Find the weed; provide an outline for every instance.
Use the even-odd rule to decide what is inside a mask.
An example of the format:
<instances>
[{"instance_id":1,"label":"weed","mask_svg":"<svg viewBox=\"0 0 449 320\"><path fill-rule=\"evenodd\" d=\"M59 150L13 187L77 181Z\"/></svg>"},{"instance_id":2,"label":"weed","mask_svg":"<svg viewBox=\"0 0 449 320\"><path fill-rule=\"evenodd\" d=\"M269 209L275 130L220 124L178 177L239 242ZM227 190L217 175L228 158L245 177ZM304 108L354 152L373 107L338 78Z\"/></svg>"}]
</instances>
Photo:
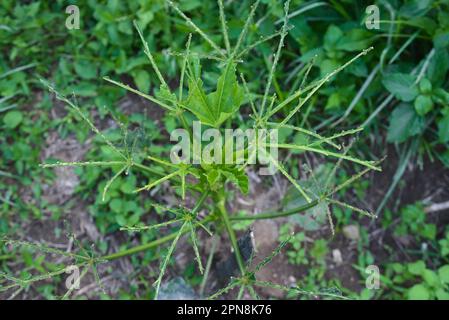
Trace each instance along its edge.
<instances>
[{"instance_id":1,"label":"weed","mask_svg":"<svg viewBox=\"0 0 449 320\"><path fill-rule=\"evenodd\" d=\"M166 255L162 260L155 286L154 298L158 299L161 283L179 239L185 234L189 234L199 271L207 278L210 262L204 268L201 256L199 230L203 230L207 233L226 233L238 264L239 276L232 278L230 284L209 297L215 298L239 286L238 298L242 297L245 289L254 298L258 298L255 287L270 287L280 289L288 293L318 295L341 298L338 294L310 292L296 287L291 288L276 284L257 280L256 273L276 256L290 239L282 241L279 247L254 268L242 257L235 232L232 226L233 222L267 219L296 215L321 205L326 207L325 215L334 234L334 226L329 206L337 206L374 218L371 213L333 198L337 192L346 188L370 170L380 170L378 161L367 161L349 154L349 148L343 148L337 139L355 134L363 128L341 131L326 137L304 127L289 124L307 104L312 102L319 90L339 73L351 66L373 48L360 47L361 52L338 64L327 62L321 64L322 78L310 82L308 78L313 63L303 66L297 88L285 96L275 76L289 30L289 0L284 5L281 29L264 38L248 44L251 23L260 1L253 5L234 45L229 35L223 3L218 1L223 48L216 42L216 38L206 32L196 24L172 1L167 2L171 7L202 40L210 53L195 52L191 44L191 34L187 38L184 52L180 53L180 70L178 87L173 89L161 71L138 22L133 22L142 43L144 52L160 84L154 95L147 93L149 79L139 72L134 75L138 89L107 77L106 81L150 101L163 109L169 118L175 121L192 135L191 120L198 120L204 125L220 130L236 127L244 127L240 119L245 119L247 125L255 129L285 129L295 131L307 137L305 144L298 141L260 144L256 146L246 145L239 151L246 155L246 163L233 165L217 165L173 163L166 154L147 154L143 157L135 157L134 141L129 141L126 126L118 121L122 132L122 144L118 145L96 127L91 119L79 106L75 98L71 98L43 80L44 85L75 114L83 120L109 151L109 156L93 161L75 162L58 161L41 164L42 169L64 166L83 167L100 171L111 170L110 179L102 185L101 201L105 202L119 179L139 177L129 184L133 192L125 192L129 198L134 194L151 192L165 183L171 183L180 195L180 205L175 209L153 204L161 213L164 222L148 226L139 221L141 213L123 219L123 197L115 195L109 204L121 229L125 231L141 232L169 226L178 226L176 231L162 238L111 254L95 258L85 255L74 255L70 258L83 260L77 264L84 270L95 269L97 263L108 261L160 246L166 242L171 242ZM256 151L262 153L272 167L276 169L290 182L302 203L285 211L247 215L233 215L228 213L229 190L236 187L243 193L248 193L250 180L245 170ZM267 152L267 148L276 148L283 152L312 153L336 161L324 184L310 172L308 182L294 177L287 166ZM251 78L244 74L246 54L274 38L279 39L262 84L245 80ZM343 161L363 166L363 170L336 186L328 183ZM24 280L5 273L1 276L11 283L1 287L5 290L17 287L22 288L42 279L59 275L64 268L54 272ZM323 242L318 242L311 251L314 259L320 260L327 249ZM7 126L16 127L22 121L19 113L8 113ZM79 74L97 76L89 72L87 63L76 66ZM187 206L187 198L194 199L196 204L191 210ZM207 216L199 218L198 211L206 207ZM136 182L148 177L149 181L139 187ZM334 43L326 44L326 49L330 52ZM210 79L210 74L219 72L219 76ZM248 105L252 113L248 113L244 105ZM34 246L30 243L16 243L21 245ZM63 298L70 295L70 290ZM44 251L49 249L38 247Z\"/></svg>"}]
</instances>

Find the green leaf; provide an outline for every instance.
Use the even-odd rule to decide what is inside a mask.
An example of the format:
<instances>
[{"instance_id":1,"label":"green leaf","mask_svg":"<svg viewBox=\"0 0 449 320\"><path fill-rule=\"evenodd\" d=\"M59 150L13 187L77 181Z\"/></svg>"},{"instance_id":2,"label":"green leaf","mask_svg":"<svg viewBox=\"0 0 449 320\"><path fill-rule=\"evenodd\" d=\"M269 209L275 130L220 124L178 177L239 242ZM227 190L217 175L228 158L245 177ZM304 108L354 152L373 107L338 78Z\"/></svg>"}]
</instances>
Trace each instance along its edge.
<instances>
[{"instance_id":1,"label":"green leaf","mask_svg":"<svg viewBox=\"0 0 449 320\"><path fill-rule=\"evenodd\" d=\"M421 16L425 14L427 10L429 10L430 7L433 1L434 0L412 0L405 2L402 6L399 11L399 14L404 17L412 17Z\"/></svg>"},{"instance_id":2,"label":"green leaf","mask_svg":"<svg viewBox=\"0 0 449 320\"><path fill-rule=\"evenodd\" d=\"M445 257L445 256L449 255L449 239L443 239L438 242L440 246L440 252L441 256Z\"/></svg>"},{"instance_id":3,"label":"green leaf","mask_svg":"<svg viewBox=\"0 0 449 320\"><path fill-rule=\"evenodd\" d=\"M444 289L441 289L441 288L437 290L436 289L435 294L438 300L449 300L449 292L444 291Z\"/></svg>"},{"instance_id":4,"label":"green leaf","mask_svg":"<svg viewBox=\"0 0 449 320\"><path fill-rule=\"evenodd\" d=\"M415 16L414 17L410 17L410 19L408 19L408 24L415 27L423 29L427 34L431 36L434 34L435 30L438 26L437 22L433 19L429 17L423 16L419 17Z\"/></svg>"},{"instance_id":5,"label":"green leaf","mask_svg":"<svg viewBox=\"0 0 449 320\"><path fill-rule=\"evenodd\" d=\"M320 70L321 74L323 77L328 74L337 69L340 65L339 61L338 61L334 59L324 59L320 64Z\"/></svg>"},{"instance_id":6,"label":"green leaf","mask_svg":"<svg viewBox=\"0 0 449 320\"><path fill-rule=\"evenodd\" d=\"M446 105L449 107L449 92L448 92L441 88L438 88L434 90L433 95L432 97L437 104ZM445 108L448 110L445 114L449 113L449 108Z\"/></svg>"},{"instance_id":7,"label":"green leaf","mask_svg":"<svg viewBox=\"0 0 449 320\"><path fill-rule=\"evenodd\" d=\"M335 108L340 108L342 104L341 101L341 97L339 92L338 91L331 94L328 99L325 108L325 110L329 110Z\"/></svg>"},{"instance_id":8,"label":"green leaf","mask_svg":"<svg viewBox=\"0 0 449 320\"><path fill-rule=\"evenodd\" d=\"M371 34L367 31L362 29L351 29L342 36L339 40L337 46L338 49L348 51L360 51L366 49L371 44L372 40Z\"/></svg>"},{"instance_id":9,"label":"green leaf","mask_svg":"<svg viewBox=\"0 0 449 320\"><path fill-rule=\"evenodd\" d=\"M206 175L209 185L213 188L214 186L218 181L220 177L220 174L218 170L214 169L211 169L207 171L207 175Z\"/></svg>"},{"instance_id":10,"label":"green leaf","mask_svg":"<svg viewBox=\"0 0 449 320\"><path fill-rule=\"evenodd\" d=\"M142 31L144 31L146 27L154 18L154 14L153 12L148 10L147 11L143 11L141 8L141 11L137 12L137 15L139 19L138 21L138 25L139 25Z\"/></svg>"},{"instance_id":11,"label":"green leaf","mask_svg":"<svg viewBox=\"0 0 449 320\"><path fill-rule=\"evenodd\" d=\"M414 102L414 106L417 113L421 116L423 116L429 112L433 109L433 102L431 97L426 95L419 95Z\"/></svg>"},{"instance_id":12,"label":"green leaf","mask_svg":"<svg viewBox=\"0 0 449 320\"><path fill-rule=\"evenodd\" d=\"M449 27L449 14L448 12L443 10L439 10L438 15L438 24L442 26L443 27Z\"/></svg>"},{"instance_id":13,"label":"green leaf","mask_svg":"<svg viewBox=\"0 0 449 320\"><path fill-rule=\"evenodd\" d=\"M120 185L120 189L123 193L128 194L132 194L136 188L136 178L135 176L131 176L125 180L125 182Z\"/></svg>"},{"instance_id":14,"label":"green leaf","mask_svg":"<svg viewBox=\"0 0 449 320\"><path fill-rule=\"evenodd\" d=\"M406 141L410 137L417 134L421 133L425 125L424 118L418 116L412 106L405 103L403 103L395 108L390 118L390 122L387 135L387 142L393 142L400 143Z\"/></svg>"},{"instance_id":15,"label":"green leaf","mask_svg":"<svg viewBox=\"0 0 449 320\"><path fill-rule=\"evenodd\" d=\"M213 106L216 106L216 112L219 121L224 121L222 113L225 113L224 117L228 117L239 108L242 102L244 97L242 88L238 84L235 73L235 63L230 62L226 66L222 75L219 77L217 85L217 90L209 95L210 101Z\"/></svg>"},{"instance_id":16,"label":"green leaf","mask_svg":"<svg viewBox=\"0 0 449 320\"><path fill-rule=\"evenodd\" d=\"M420 234L424 237L431 240L435 239L437 230L435 224L425 224L424 226L423 224L421 231L420 229Z\"/></svg>"},{"instance_id":17,"label":"green leaf","mask_svg":"<svg viewBox=\"0 0 449 320\"><path fill-rule=\"evenodd\" d=\"M449 44L449 29L441 29L437 30L433 38L433 41L435 48L446 48Z\"/></svg>"},{"instance_id":18,"label":"green leaf","mask_svg":"<svg viewBox=\"0 0 449 320\"><path fill-rule=\"evenodd\" d=\"M439 140L441 143L445 143L449 141L449 113L447 113L444 117L439 120L438 121L438 132Z\"/></svg>"},{"instance_id":19,"label":"green leaf","mask_svg":"<svg viewBox=\"0 0 449 320\"><path fill-rule=\"evenodd\" d=\"M427 300L430 298L430 294L428 290L425 286L421 284L417 284L408 290L407 295L409 300Z\"/></svg>"},{"instance_id":20,"label":"green leaf","mask_svg":"<svg viewBox=\"0 0 449 320\"><path fill-rule=\"evenodd\" d=\"M438 270L438 275L440 279L440 281L446 284L449 284L449 265L447 265L440 267Z\"/></svg>"},{"instance_id":21,"label":"green leaf","mask_svg":"<svg viewBox=\"0 0 449 320\"><path fill-rule=\"evenodd\" d=\"M321 201L318 205L313 207L302 213L293 215L288 219L293 223L298 224L301 228L307 231L313 231L320 230L325 223L327 223L327 213L329 209L327 201ZM310 177L308 180L301 180L297 182L301 187L308 191L316 198L315 194L319 194L321 190L320 186L326 183L325 179L330 171L330 167L320 165L314 172L315 179ZM289 210L293 208L304 206L308 203L295 186L290 186L285 196L282 201L283 210Z\"/></svg>"},{"instance_id":22,"label":"green leaf","mask_svg":"<svg viewBox=\"0 0 449 320\"><path fill-rule=\"evenodd\" d=\"M418 88L414 85L415 77L409 74L397 73L387 74L383 79L382 82L386 89L391 93L398 99L406 102L414 100L418 94Z\"/></svg>"},{"instance_id":23,"label":"green leaf","mask_svg":"<svg viewBox=\"0 0 449 320\"><path fill-rule=\"evenodd\" d=\"M444 83L445 78L446 74L449 69L449 54L446 48L435 49L435 53L431 59L428 66L427 72L427 76L435 86Z\"/></svg>"},{"instance_id":24,"label":"green leaf","mask_svg":"<svg viewBox=\"0 0 449 320\"><path fill-rule=\"evenodd\" d=\"M404 266L402 264L398 263L393 263L391 266L394 271L394 272L399 273L403 273L404 271Z\"/></svg>"},{"instance_id":25,"label":"green leaf","mask_svg":"<svg viewBox=\"0 0 449 320\"><path fill-rule=\"evenodd\" d=\"M220 169L221 174L224 176L235 185L238 186L242 193L247 194L248 192L248 188L249 184L248 177L243 170L240 170L236 168L227 168L225 169Z\"/></svg>"},{"instance_id":26,"label":"green leaf","mask_svg":"<svg viewBox=\"0 0 449 320\"><path fill-rule=\"evenodd\" d=\"M84 81L72 86L71 85L70 91L75 92L77 96L84 97L93 97L97 95L98 93L98 88L95 84Z\"/></svg>"},{"instance_id":27,"label":"green leaf","mask_svg":"<svg viewBox=\"0 0 449 320\"><path fill-rule=\"evenodd\" d=\"M343 35L343 33L340 28L334 25L331 25L327 30L324 36L324 48L329 51L330 51L334 50L337 44L337 43Z\"/></svg>"},{"instance_id":28,"label":"green leaf","mask_svg":"<svg viewBox=\"0 0 449 320\"><path fill-rule=\"evenodd\" d=\"M428 285L432 287L436 287L438 285L439 281L437 274L434 271L426 269L423 273L422 275L424 280Z\"/></svg>"},{"instance_id":29,"label":"green leaf","mask_svg":"<svg viewBox=\"0 0 449 320\"><path fill-rule=\"evenodd\" d=\"M116 198L109 203L109 205L110 209L114 212L117 213L121 213L122 209L122 201L120 199Z\"/></svg>"},{"instance_id":30,"label":"green leaf","mask_svg":"<svg viewBox=\"0 0 449 320\"><path fill-rule=\"evenodd\" d=\"M117 214L115 217L115 219L117 223L119 226L123 226L127 225L127 221L125 217L123 215Z\"/></svg>"},{"instance_id":31,"label":"green leaf","mask_svg":"<svg viewBox=\"0 0 449 320\"><path fill-rule=\"evenodd\" d=\"M144 93L148 93L150 88L150 78L148 72L147 72L143 70L139 70L135 72L133 76L133 79L136 85L139 90L140 91Z\"/></svg>"},{"instance_id":32,"label":"green leaf","mask_svg":"<svg viewBox=\"0 0 449 320\"><path fill-rule=\"evenodd\" d=\"M23 116L21 112L19 111L10 111L4 116L3 121L4 123L7 128L12 129L16 128L22 121L23 120Z\"/></svg>"},{"instance_id":33,"label":"green leaf","mask_svg":"<svg viewBox=\"0 0 449 320\"><path fill-rule=\"evenodd\" d=\"M209 103L206 93L204 92L202 80L200 79L189 79L188 82L189 90L189 94L187 99L185 103L185 107L195 115L202 123L212 125L215 123L215 115L212 108Z\"/></svg>"},{"instance_id":34,"label":"green leaf","mask_svg":"<svg viewBox=\"0 0 449 320\"><path fill-rule=\"evenodd\" d=\"M97 69L96 65L86 60L78 60L74 65L76 73L82 78L85 79L93 79L97 77Z\"/></svg>"},{"instance_id":35,"label":"green leaf","mask_svg":"<svg viewBox=\"0 0 449 320\"><path fill-rule=\"evenodd\" d=\"M323 239L319 239L315 241L310 251L311 256L317 260L318 261L322 261L325 256L327 255L328 251L327 241Z\"/></svg>"},{"instance_id":36,"label":"green leaf","mask_svg":"<svg viewBox=\"0 0 449 320\"><path fill-rule=\"evenodd\" d=\"M207 167L206 172L207 170L206 178L212 189L216 189L218 187L222 187L225 182L227 181L231 182L238 187L245 195L248 191L248 184L249 186L248 178L244 171L234 167L224 165L216 168Z\"/></svg>"},{"instance_id":37,"label":"green leaf","mask_svg":"<svg viewBox=\"0 0 449 320\"><path fill-rule=\"evenodd\" d=\"M166 102L176 103L177 99L176 95L170 91L170 89L166 86L168 85L161 84L160 88L156 95L156 97Z\"/></svg>"},{"instance_id":38,"label":"green leaf","mask_svg":"<svg viewBox=\"0 0 449 320\"><path fill-rule=\"evenodd\" d=\"M202 6L202 2L201 1L195 0L190 0L188 1L180 2L180 9L184 12L192 11L192 10Z\"/></svg>"},{"instance_id":39,"label":"green leaf","mask_svg":"<svg viewBox=\"0 0 449 320\"><path fill-rule=\"evenodd\" d=\"M424 261L420 260L417 261L412 263L409 263L408 266L408 270L411 274L416 275L422 275L426 269L426 267Z\"/></svg>"},{"instance_id":40,"label":"green leaf","mask_svg":"<svg viewBox=\"0 0 449 320\"><path fill-rule=\"evenodd\" d=\"M238 84L235 73L235 62L228 62L217 82L217 90L207 95L203 90L201 78L194 78L191 74L189 80L189 95L185 103L185 107L194 114L195 114L200 121L211 126L218 127L235 112L240 108L244 97L243 90Z\"/></svg>"}]
</instances>

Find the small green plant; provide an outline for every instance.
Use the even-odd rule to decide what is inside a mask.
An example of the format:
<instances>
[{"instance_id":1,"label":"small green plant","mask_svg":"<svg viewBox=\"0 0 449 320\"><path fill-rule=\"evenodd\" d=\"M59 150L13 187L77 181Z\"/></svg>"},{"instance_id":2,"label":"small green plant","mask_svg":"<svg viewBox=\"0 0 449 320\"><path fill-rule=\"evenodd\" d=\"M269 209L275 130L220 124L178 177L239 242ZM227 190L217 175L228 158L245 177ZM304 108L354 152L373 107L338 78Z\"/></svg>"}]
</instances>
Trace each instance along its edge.
<instances>
[{"instance_id":1,"label":"small green plant","mask_svg":"<svg viewBox=\"0 0 449 320\"><path fill-rule=\"evenodd\" d=\"M405 264L398 263L394 263L387 266L387 283L393 290L393 295L403 296L408 299L415 300L428 300L430 299L449 300L449 265L443 265L435 271L426 267L425 261L419 260L414 262Z\"/></svg>"},{"instance_id":2,"label":"small green plant","mask_svg":"<svg viewBox=\"0 0 449 320\"><path fill-rule=\"evenodd\" d=\"M243 127L241 119L250 127L263 130L276 129L290 129L308 136L307 142L293 142L265 143L252 145L248 142L240 149L233 151L232 158L242 153L246 162L239 164L174 163L167 154L136 156L133 140L128 139L129 131L126 125L117 120L123 132L122 143L117 145L95 126L91 118L81 110L76 101L62 94L51 85L44 81L45 86L87 123L90 128L104 143L111 152L109 157L93 161L77 162L58 161L41 164L44 169L62 166L91 167L111 171L111 178L102 186L101 199L106 200L118 179L138 177L130 185L134 195L150 192L164 183L170 183L179 194L179 203L172 208L156 204L152 207L162 212L163 222L153 225L147 225L139 221L141 213L122 219L124 207L120 195L110 202L111 213L124 232L144 232L162 227L176 227L176 231L159 239L109 255L94 258L78 255L71 257L81 259L80 266L85 268L94 267L96 263L108 261L160 246L171 241L167 253L161 260L159 275L154 284L154 299L158 298L162 281L178 241L184 234L188 234L194 251L198 269L206 282L211 266L210 262L204 265L198 233L204 231L209 235L226 233L237 263L237 269L228 285L209 297L215 298L235 287L241 287L237 297L241 298L246 289L254 299L259 297L254 287L267 286L298 294L318 294L295 287L289 288L276 284L257 280L257 272L277 255L290 239L286 239L254 269L251 265L252 258L245 258L242 254L235 231L232 226L234 222L262 219L271 219L299 214L317 206L325 204L325 213L333 235L334 227L329 206L339 206L370 217L375 215L333 198L335 194L350 185L370 170L380 170L378 161L365 161L349 154L350 148L344 148L337 139L355 134L363 128L358 128L335 133L327 137L301 127L290 125L289 121L307 104L318 91L338 73L371 50L364 50L346 62L306 85L313 63L306 64L300 88L288 96L281 99L272 93L277 68L289 27L289 1L285 1L282 28L270 37L248 44L246 40L251 21L260 1L254 4L235 45L230 43L222 0L218 0L223 48L216 43L217 37L209 35L200 28L171 1L166 1L172 8L202 39L211 48L212 53L205 55L191 48L191 35L187 37L185 52L181 53L179 83L177 88L172 88L158 67L138 24L134 24L143 45L144 51L160 84L154 95L135 89L128 85L106 77L106 81L146 99L159 106L192 136L192 121L223 131L230 128ZM246 170L257 152L261 153L271 166L277 170L291 183L303 203L285 211L264 213L253 215L236 215L228 212L229 190L237 188L242 193L248 193L250 181ZM310 152L336 161L323 185L311 174L309 185L293 177L283 163L266 151L270 147L285 151ZM275 37L280 39L272 57L264 83L259 94L251 91L260 89L245 80L244 74L238 72L245 56L259 45ZM343 161L347 161L365 168L334 187L329 181ZM221 75L208 84L204 76L203 66ZM4 278L22 286L41 279L24 280L3 274ZM320 260L326 247L321 242L313 247L313 256ZM194 200L194 208L187 207L187 199ZM206 217L199 216L199 211L205 209ZM329 294L332 298L342 296ZM142 179L150 179L143 184Z\"/></svg>"},{"instance_id":3,"label":"small green plant","mask_svg":"<svg viewBox=\"0 0 449 320\"><path fill-rule=\"evenodd\" d=\"M449 256L449 230L447 230L445 234L445 238L442 239L438 241L440 249L440 253L443 258Z\"/></svg>"},{"instance_id":4,"label":"small green plant","mask_svg":"<svg viewBox=\"0 0 449 320\"><path fill-rule=\"evenodd\" d=\"M394 229L394 236L406 236L408 235L420 238L424 240L434 240L436 236L437 229L435 224L426 222L427 215L422 205L418 203L418 204L409 205L401 209L400 215L402 219L398 225Z\"/></svg>"},{"instance_id":5,"label":"small green plant","mask_svg":"<svg viewBox=\"0 0 449 320\"><path fill-rule=\"evenodd\" d=\"M299 232L291 236L292 231L291 225L287 224L281 226L279 240L284 241L290 238L289 245L291 245L291 249L289 248L286 249L286 254L288 258L289 263L296 265L308 264L308 260L306 256L306 250L303 243L305 239L305 232Z\"/></svg>"}]
</instances>

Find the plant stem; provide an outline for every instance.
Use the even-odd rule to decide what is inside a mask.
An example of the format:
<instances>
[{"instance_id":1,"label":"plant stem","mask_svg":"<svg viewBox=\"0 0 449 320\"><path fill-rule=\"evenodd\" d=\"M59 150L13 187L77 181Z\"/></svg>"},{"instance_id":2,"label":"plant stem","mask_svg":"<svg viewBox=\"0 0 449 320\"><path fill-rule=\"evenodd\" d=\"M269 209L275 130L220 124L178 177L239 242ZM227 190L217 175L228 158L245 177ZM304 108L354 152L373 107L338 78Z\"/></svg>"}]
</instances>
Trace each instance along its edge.
<instances>
[{"instance_id":1,"label":"plant stem","mask_svg":"<svg viewBox=\"0 0 449 320\"><path fill-rule=\"evenodd\" d=\"M105 256L100 258L100 260L113 260L147 250L158 246L164 243L174 239L176 237L177 233L176 232L166 236L147 243L142 245L137 246ZM187 229L182 232L186 234L189 230Z\"/></svg>"},{"instance_id":2,"label":"plant stem","mask_svg":"<svg viewBox=\"0 0 449 320\"><path fill-rule=\"evenodd\" d=\"M225 207L224 199L221 199L218 203L218 207L221 214L222 219L229 237L236 257L239 268L243 276L245 273L245 265L242 257L240 251L234 231L232 228L228 214Z\"/></svg>"},{"instance_id":3,"label":"plant stem","mask_svg":"<svg viewBox=\"0 0 449 320\"><path fill-rule=\"evenodd\" d=\"M204 202L207 198L209 194L210 190L209 189L204 192L203 193L198 201L196 205L192 210L192 213L196 214L199 210L203 204Z\"/></svg>"},{"instance_id":4,"label":"plant stem","mask_svg":"<svg viewBox=\"0 0 449 320\"><path fill-rule=\"evenodd\" d=\"M189 134L192 140L193 138L193 134L192 130L190 130L189 126L186 120L186 119L182 113L178 115L180 116L179 117L181 121L182 125L187 132L189 132Z\"/></svg>"},{"instance_id":5,"label":"plant stem","mask_svg":"<svg viewBox=\"0 0 449 320\"><path fill-rule=\"evenodd\" d=\"M132 165L133 166L142 170L152 173L161 177L167 176L166 175L166 174L156 170L152 169L152 168L145 165L133 162ZM196 186L188 186L189 189L192 190L199 192L200 192L199 188L195 185ZM176 177L172 177L175 181L180 183L181 182L178 176L174 176Z\"/></svg>"},{"instance_id":6,"label":"plant stem","mask_svg":"<svg viewBox=\"0 0 449 320\"><path fill-rule=\"evenodd\" d=\"M6 260L10 259L14 257L13 255L1 255L0 257L0 261L2 260Z\"/></svg>"},{"instance_id":7,"label":"plant stem","mask_svg":"<svg viewBox=\"0 0 449 320\"><path fill-rule=\"evenodd\" d=\"M165 176L165 174L161 172L160 172L142 164L137 163L133 162L132 165L133 166L134 166L145 171L161 176Z\"/></svg>"},{"instance_id":8,"label":"plant stem","mask_svg":"<svg viewBox=\"0 0 449 320\"><path fill-rule=\"evenodd\" d=\"M204 292L207 281L212 264L213 259L215 254L217 243L219 239L217 236L215 236L212 243L212 248L211 248L209 256L207 260L204 274L203 279L201 283L199 293L200 291L200 296L201 298L204 294Z\"/></svg>"},{"instance_id":9,"label":"plant stem","mask_svg":"<svg viewBox=\"0 0 449 320\"><path fill-rule=\"evenodd\" d=\"M303 212L314 207L320 203L321 201L320 199L316 199L311 202L301 206L297 207L281 212L274 212L262 213L254 215L236 216L234 216L230 217L230 220L252 220L269 219L273 219L281 217L289 216L300 212Z\"/></svg>"}]
</instances>

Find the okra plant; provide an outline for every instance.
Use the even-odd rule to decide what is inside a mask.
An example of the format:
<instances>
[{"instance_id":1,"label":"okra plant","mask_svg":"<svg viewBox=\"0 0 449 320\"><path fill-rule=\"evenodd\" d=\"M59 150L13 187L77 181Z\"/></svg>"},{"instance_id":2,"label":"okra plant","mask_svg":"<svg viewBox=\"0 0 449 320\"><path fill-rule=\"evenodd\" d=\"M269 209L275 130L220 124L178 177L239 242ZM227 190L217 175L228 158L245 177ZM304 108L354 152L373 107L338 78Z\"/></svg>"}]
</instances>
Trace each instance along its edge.
<instances>
[{"instance_id":1,"label":"okra plant","mask_svg":"<svg viewBox=\"0 0 449 320\"><path fill-rule=\"evenodd\" d=\"M280 100L273 92L273 85L280 56L290 27L288 22L289 0L285 1L283 23L281 29L269 37L262 38L253 43L247 43L247 35L260 1L256 1L252 7L236 43L230 43L223 1L218 0L219 15L221 24L221 44L215 41L218 37L207 34L188 17L171 1L166 2L213 51L207 54L194 51L191 46L192 34L187 35L185 51L172 54L180 60L180 74L177 89L170 85L158 68L144 36L136 22L134 24L152 68L153 74L160 82L160 87L154 95L139 91L122 82L105 77L108 82L146 99L162 108L177 121L181 130L185 133L183 149L178 143L165 158L146 153L144 158L135 156L134 142L129 140L127 126L118 121L123 133L123 142L120 146L112 143L79 108L75 100L63 95L47 82L42 81L55 96L78 114L115 154L115 160L100 159L83 162L57 162L40 164L45 168L64 166L92 166L101 167L113 173L105 185L102 195L104 199L113 183L117 178L130 172L139 172L150 180L135 190L136 194L148 192L163 183L168 183L179 191L179 203L171 206L154 204L155 208L164 213L165 221L154 225L137 224L121 226L122 232L138 232L168 226L178 226L177 231L154 241L108 255L99 257L83 249L78 253L68 253L36 244L9 239L3 239L12 245L27 246L52 254L60 254L72 260L72 265L82 268L80 279L91 269L101 283L96 267L99 263L103 263L169 243L166 256L161 259L159 275L154 284L155 289L154 298L158 298L167 268L180 239L186 234L190 239L199 272L203 274L203 289L210 273L213 249L208 259L203 259L199 230L204 230L208 236L218 237L225 234L236 261L237 268L226 286L211 294L208 298L216 298L233 288L239 287L237 298L242 298L245 290L254 298L259 298L255 288L266 286L300 294L321 294L305 291L298 287L286 287L282 285L258 280L257 272L272 260L289 241L283 241L271 254L254 267L252 261L253 255L243 254L233 224L238 222L277 218L300 214L319 205L323 204L332 235L335 230L329 206L334 205L348 208L360 214L375 217L370 213L335 199L334 195L371 170L380 170L378 161L368 161L349 155L350 146L343 146L338 140L358 133L363 128L356 128L326 136L289 123L311 99L325 83L331 80L336 74L368 52L369 48L360 53L340 67L318 80L308 82L308 76L314 61L307 64L299 74L300 86L289 96ZM248 193L250 182L248 172L251 166L261 167L266 164L263 179L270 179L270 174L277 172L285 177L297 191L297 196L304 200L304 204L286 211L241 215L229 212L230 190L237 190L244 194ZM290 151L299 151L317 154L329 161L335 162L325 184L313 188L289 173L288 164L281 160L282 155ZM245 58L260 45L276 38L278 42L265 78L263 88L256 89L240 70ZM223 143L215 143L209 149L196 140L195 125L201 125L219 134L231 129L251 128L254 135L233 149L233 135ZM65 266L56 272L26 279L20 279L8 274L2 274L1 290L15 290L15 295L34 282L66 272ZM343 160L353 163L365 168L341 184L336 186L331 182ZM287 143L276 141L276 131L288 128L307 136L307 143ZM206 87L203 83L202 65L210 66L211 70L219 70L220 74L213 89ZM329 293L320 293L334 298L342 296ZM72 287L63 297L68 298L73 291ZM204 153L208 154L213 161L204 159ZM196 161L190 161L190 149ZM310 178L316 181L311 171ZM200 210L206 214L199 215Z\"/></svg>"}]
</instances>

